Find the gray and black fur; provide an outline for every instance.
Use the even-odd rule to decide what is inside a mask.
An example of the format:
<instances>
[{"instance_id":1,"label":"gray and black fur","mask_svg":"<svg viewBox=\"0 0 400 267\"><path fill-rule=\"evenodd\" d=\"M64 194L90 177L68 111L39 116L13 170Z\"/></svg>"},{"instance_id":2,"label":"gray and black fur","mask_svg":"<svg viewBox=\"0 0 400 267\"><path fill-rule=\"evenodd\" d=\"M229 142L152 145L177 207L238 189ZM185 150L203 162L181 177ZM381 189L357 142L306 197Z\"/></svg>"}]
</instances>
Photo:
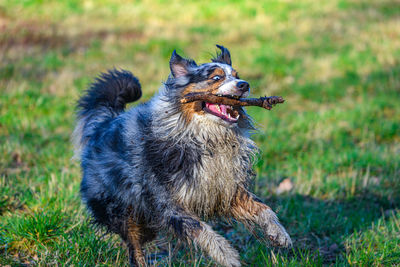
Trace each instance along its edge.
<instances>
[{"instance_id":1,"label":"gray and black fur","mask_svg":"<svg viewBox=\"0 0 400 267\"><path fill-rule=\"evenodd\" d=\"M242 222L251 229L257 226L274 245L287 246L291 244L290 238L272 210L247 190L248 184L253 177L252 160L257 150L255 143L249 137L249 131L253 129L251 120L243 108L232 108L239 118L233 123L207 112L204 103L180 104L183 94L194 91L207 91L217 94L247 97L249 89L248 83L240 79L233 68L229 51L222 46L218 46L222 51L209 63L198 65L192 60L181 58L174 50L170 62L171 74L158 93L149 101L126 111L124 109L127 103L138 100L141 96L141 87L137 78L127 71L114 69L98 77L78 102L78 120L74 135L77 156L81 158L83 177L81 188L82 198L97 223L120 235L128 245L131 266L145 265L142 246L153 239L158 232L165 230L184 240L195 243L215 261L225 266L240 266L239 255L224 238L215 232L203 220L218 217L228 217Z\"/></svg>"}]
</instances>

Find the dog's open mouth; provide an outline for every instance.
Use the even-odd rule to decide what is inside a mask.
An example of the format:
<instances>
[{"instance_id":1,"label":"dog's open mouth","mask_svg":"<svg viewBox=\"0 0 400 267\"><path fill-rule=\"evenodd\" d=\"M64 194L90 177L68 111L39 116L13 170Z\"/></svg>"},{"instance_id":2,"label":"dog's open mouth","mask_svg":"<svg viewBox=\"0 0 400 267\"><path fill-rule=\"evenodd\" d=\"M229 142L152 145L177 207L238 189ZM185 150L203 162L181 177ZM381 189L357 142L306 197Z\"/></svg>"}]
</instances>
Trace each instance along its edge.
<instances>
[{"instance_id":1,"label":"dog's open mouth","mask_svg":"<svg viewBox=\"0 0 400 267\"><path fill-rule=\"evenodd\" d=\"M221 104L216 104L205 102L203 104L203 110L226 121L232 123L234 123L238 121L239 117L240 116L238 111L233 108L232 106Z\"/></svg>"}]
</instances>

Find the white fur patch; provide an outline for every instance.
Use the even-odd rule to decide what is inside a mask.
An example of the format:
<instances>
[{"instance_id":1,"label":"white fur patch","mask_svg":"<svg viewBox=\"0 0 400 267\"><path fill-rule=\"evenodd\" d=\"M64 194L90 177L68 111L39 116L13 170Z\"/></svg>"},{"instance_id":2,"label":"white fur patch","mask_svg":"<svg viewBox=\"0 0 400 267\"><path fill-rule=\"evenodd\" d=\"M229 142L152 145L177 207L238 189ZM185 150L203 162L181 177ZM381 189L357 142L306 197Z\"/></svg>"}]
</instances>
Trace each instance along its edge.
<instances>
[{"instance_id":1,"label":"white fur patch","mask_svg":"<svg viewBox=\"0 0 400 267\"><path fill-rule=\"evenodd\" d=\"M219 88L217 92L217 94L228 95L237 93L237 87L236 89L237 80L233 80L226 83L225 83L221 86Z\"/></svg>"}]
</instances>

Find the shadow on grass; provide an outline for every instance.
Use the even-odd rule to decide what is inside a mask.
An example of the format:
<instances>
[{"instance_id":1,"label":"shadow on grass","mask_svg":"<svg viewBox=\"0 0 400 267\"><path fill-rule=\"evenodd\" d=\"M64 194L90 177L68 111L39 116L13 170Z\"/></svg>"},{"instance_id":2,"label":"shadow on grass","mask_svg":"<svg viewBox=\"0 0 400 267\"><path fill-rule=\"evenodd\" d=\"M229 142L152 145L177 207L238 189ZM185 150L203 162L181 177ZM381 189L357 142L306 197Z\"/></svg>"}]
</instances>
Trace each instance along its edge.
<instances>
[{"instance_id":1,"label":"shadow on grass","mask_svg":"<svg viewBox=\"0 0 400 267\"><path fill-rule=\"evenodd\" d=\"M265 202L276 210L281 221L292 237L294 246L292 250L284 250L272 248L272 254L277 253L282 255L289 262L299 260L305 255L312 258L314 262L323 264L334 263L344 257L346 252L345 244L354 232L363 232L369 229L381 219L385 220L391 216L395 210L400 208L400 194L390 197L382 196L372 193L368 190L361 192L353 197L346 199L341 199L323 200L298 194L291 195L275 196L267 199ZM246 247L250 245L242 243L240 246ZM256 241L252 238L253 247ZM253 258L248 263L253 262ZM269 260L273 261L270 256Z\"/></svg>"}]
</instances>

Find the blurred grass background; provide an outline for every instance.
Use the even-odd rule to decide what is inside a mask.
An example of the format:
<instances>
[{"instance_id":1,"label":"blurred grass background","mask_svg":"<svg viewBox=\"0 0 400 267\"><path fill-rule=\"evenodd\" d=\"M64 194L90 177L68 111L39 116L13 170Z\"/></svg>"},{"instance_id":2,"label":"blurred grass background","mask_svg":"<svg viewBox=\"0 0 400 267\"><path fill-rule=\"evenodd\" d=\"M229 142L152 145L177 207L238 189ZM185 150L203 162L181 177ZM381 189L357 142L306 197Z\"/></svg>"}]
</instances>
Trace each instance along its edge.
<instances>
[{"instance_id":1,"label":"blurred grass background","mask_svg":"<svg viewBox=\"0 0 400 267\"><path fill-rule=\"evenodd\" d=\"M239 225L233 228L217 227L240 250L243 263L249 266L349 265L364 266L400 265L400 64L400 0L350 0L314 1L310 0L230 1L144 1L72 0L60 1L40 0L0 1L0 265L23 266L27 265L122 266L127 264L126 252L117 237L104 234L91 226L79 196L80 171L78 162L72 161L72 146L69 140L74 124L74 105L80 94L98 73L112 67L127 68L140 78L144 92L143 101L151 97L169 73L168 60L173 49L200 62L208 62L218 43L230 49L234 66L243 78L251 83L253 95L283 95L287 102L269 112L256 108L248 108L261 130L254 137L263 154L256 166L255 191L276 211L294 240L294 248L290 250L270 249L253 238ZM177 252L169 247L175 257L164 257L159 264L209 266L214 264L199 252L189 250ZM162 237L150 250L171 246Z\"/></svg>"}]
</instances>

